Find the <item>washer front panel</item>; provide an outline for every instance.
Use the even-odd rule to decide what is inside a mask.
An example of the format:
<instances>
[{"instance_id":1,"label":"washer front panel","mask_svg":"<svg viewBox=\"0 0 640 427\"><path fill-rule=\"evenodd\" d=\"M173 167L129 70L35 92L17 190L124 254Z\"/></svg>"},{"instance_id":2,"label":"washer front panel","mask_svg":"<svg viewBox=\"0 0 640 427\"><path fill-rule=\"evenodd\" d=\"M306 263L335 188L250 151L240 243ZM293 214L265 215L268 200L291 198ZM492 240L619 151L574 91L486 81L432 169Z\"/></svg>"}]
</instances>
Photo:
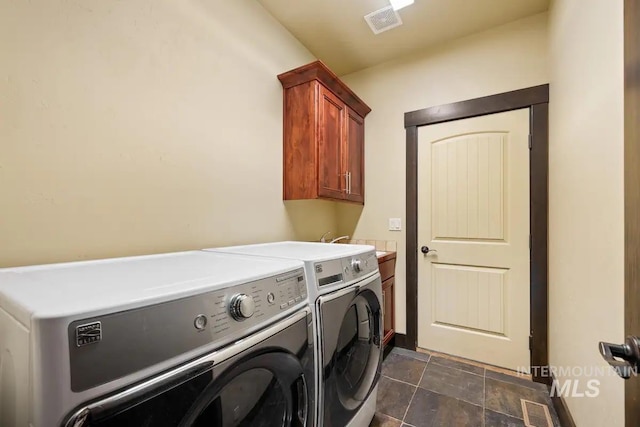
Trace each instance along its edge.
<instances>
[{"instance_id":1,"label":"washer front panel","mask_svg":"<svg viewBox=\"0 0 640 427\"><path fill-rule=\"evenodd\" d=\"M307 290L302 268L284 274L200 295L137 309L74 321L68 327L70 362L71 388L74 392L80 392L141 370L201 347L215 347L243 337L255 330L297 309L307 301ZM229 301L240 293L252 297L255 307L253 315L247 319L235 320L229 313Z\"/></svg>"}]
</instances>

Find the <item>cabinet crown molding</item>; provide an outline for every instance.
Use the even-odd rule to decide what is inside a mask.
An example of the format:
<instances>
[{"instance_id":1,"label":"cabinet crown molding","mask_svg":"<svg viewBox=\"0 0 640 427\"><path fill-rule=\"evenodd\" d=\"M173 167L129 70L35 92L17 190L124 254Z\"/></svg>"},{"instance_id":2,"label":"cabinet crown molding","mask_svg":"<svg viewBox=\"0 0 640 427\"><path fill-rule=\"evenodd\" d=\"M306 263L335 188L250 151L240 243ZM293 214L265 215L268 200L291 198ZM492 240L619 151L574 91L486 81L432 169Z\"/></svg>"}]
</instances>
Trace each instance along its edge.
<instances>
[{"instance_id":1,"label":"cabinet crown molding","mask_svg":"<svg viewBox=\"0 0 640 427\"><path fill-rule=\"evenodd\" d=\"M281 74L277 76L284 89L289 88L315 80L320 82L363 118L371 111L371 108L366 104L334 73L321 61L318 60L302 66Z\"/></svg>"}]
</instances>

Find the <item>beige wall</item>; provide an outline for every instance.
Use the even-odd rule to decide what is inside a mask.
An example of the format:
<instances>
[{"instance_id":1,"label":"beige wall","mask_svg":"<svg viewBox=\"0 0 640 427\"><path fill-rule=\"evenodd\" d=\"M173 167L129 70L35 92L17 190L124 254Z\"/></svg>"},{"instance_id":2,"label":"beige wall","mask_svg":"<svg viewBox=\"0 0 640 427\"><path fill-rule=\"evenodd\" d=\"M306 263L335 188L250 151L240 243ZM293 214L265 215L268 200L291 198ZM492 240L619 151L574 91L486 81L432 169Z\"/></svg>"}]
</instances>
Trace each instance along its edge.
<instances>
[{"instance_id":1,"label":"beige wall","mask_svg":"<svg viewBox=\"0 0 640 427\"><path fill-rule=\"evenodd\" d=\"M353 234L357 238L397 240L399 249L396 270L396 329L403 334L406 330L405 291L405 232L388 232L388 217L401 217L406 229L405 200L405 135L403 117L405 112L436 105L484 96L541 84L548 83L547 44L547 14L540 14L462 39L454 41L419 55L388 63L346 76L343 80L373 109L366 121L366 199L364 208L344 205L338 209L340 234Z\"/></svg>"},{"instance_id":2,"label":"beige wall","mask_svg":"<svg viewBox=\"0 0 640 427\"><path fill-rule=\"evenodd\" d=\"M550 363L557 366L597 367L606 365L598 353L598 341L622 342L624 337L623 308L623 32L622 1L582 0L556 0L550 12L550 52L551 74L550 115L550 228L549 232L550 268ZM624 383L616 377L602 377L599 398L570 398L566 401L578 426L624 426Z\"/></svg>"},{"instance_id":3,"label":"beige wall","mask_svg":"<svg viewBox=\"0 0 640 427\"><path fill-rule=\"evenodd\" d=\"M275 75L314 59L310 53L253 0L133 1L22 1L0 0L0 266L5 266L170 251L225 244L299 238L316 240L323 231L337 228L334 205L323 202L282 202L282 89Z\"/></svg>"}]
</instances>

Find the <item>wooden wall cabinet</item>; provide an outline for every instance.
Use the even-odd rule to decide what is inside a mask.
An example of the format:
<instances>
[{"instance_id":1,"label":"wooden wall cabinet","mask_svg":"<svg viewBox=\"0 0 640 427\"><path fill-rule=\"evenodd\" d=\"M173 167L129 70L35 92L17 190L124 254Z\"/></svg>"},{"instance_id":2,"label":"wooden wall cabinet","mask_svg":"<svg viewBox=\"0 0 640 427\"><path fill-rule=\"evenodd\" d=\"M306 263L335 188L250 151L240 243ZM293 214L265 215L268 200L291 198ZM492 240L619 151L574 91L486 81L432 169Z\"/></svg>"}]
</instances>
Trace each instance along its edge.
<instances>
[{"instance_id":1,"label":"wooden wall cabinet","mask_svg":"<svg viewBox=\"0 0 640 427\"><path fill-rule=\"evenodd\" d=\"M359 98L332 72L320 60L279 75L284 91L284 200L309 199L324 199L346 201L364 204L364 119L371 109Z\"/></svg>"},{"instance_id":2,"label":"wooden wall cabinet","mask_svg":"<svg viewBox=\"0 0 640 427\"><path fill-rule=\"evenodd\" d=\"M395 335L395 291L394 287L395 283L395 267L396 257L395 253L390 253L379 258L379 267L382 283L383 305L383 330L384 336L383 341L385 347Z\"/></svg>"}]
</instances>

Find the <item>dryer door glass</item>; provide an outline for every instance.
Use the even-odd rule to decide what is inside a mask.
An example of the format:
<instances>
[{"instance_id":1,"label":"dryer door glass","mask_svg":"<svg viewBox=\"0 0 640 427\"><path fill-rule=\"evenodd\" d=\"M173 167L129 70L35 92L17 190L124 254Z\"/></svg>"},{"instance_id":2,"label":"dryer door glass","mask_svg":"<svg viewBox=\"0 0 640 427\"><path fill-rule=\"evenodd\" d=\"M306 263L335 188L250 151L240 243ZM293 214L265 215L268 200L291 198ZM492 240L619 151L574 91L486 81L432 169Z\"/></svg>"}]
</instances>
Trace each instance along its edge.
<instances>
[{"instance_id":1,"label":"dryer door glass","mask_svg":"<svg viewBox=\"0 0 640 427\"><path fill-rule=\"evenodd\" d=\"M366 399L378 378L382 354L381 331L381 305L375 293L370 290L364 290L356 295L350 294L332 301L328 301L322 305L323 325L325 335L324 362L324 425L345 425ZM327 323L333 320L338 311L344 313L337 337L334 338L332 333L328 333Z\"/></svg>"}]
</instances>

